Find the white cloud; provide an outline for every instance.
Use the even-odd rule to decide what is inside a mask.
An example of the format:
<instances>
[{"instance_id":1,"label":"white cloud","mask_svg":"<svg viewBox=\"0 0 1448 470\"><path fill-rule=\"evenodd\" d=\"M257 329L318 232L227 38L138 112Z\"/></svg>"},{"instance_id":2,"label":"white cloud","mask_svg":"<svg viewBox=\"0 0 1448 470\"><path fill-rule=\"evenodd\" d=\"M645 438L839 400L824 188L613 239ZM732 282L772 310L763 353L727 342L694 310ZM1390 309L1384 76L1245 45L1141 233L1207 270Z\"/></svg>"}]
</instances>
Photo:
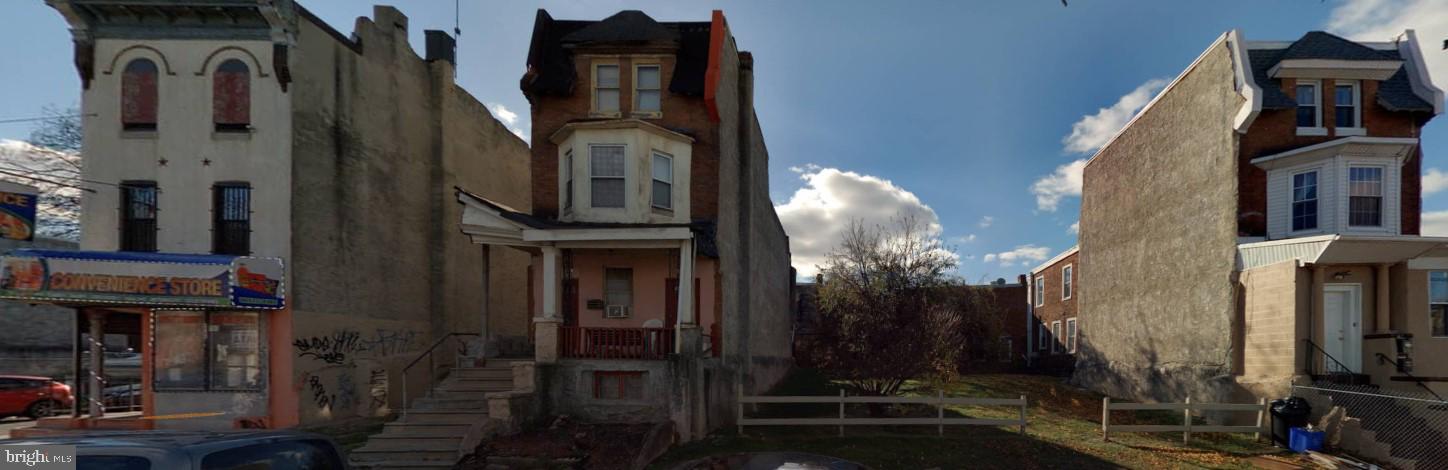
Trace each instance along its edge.
<instances>
[{"instance_id":1,"label":"white cloud","mask_svg":"<svg viewBox=\"0 0 1448 470\"><path fill-rule=\"evenodd\" d=\"M822 168L820 166L812 163L809 163L802 166L792 166L788 168L790 172L799 173L814 172L819 170Z\"/></svg>"},{"instance_id":2,"label":"white cloud","mask_svg":"<svg viewBox=\"0 0 1448 470\"><path fill-rule=\"evenodd\" d=\"M1448 188L1448 173L1445 173L1435 168L1429 168L1423 173L1421 181L1421 191L1423 196L1438 192Z\"/></svg>"},{"instance_id":3,"label":"white cloud","mask_svg":"<svg viewBox=\"0 0 1448 470\"><path fill-rule=\"evenodd\" d=\"M527 126L519 126L519 115L500 103L489 103L486 106L494 116L498 119L513 133L526 142L530 140L530 133L523 128Z\"/></svg>"},{"instance_id":4,"label":"white cloud","mask_svg":"<svg viewBox=\"0 0 1448 470\"><path fill-rule=\"evenodd\" d=\"M879 225L890 227L899 216L912 216L933 234L940 234L942 230L937 213L912 193L886 180L873 176L808 164L798 171L804 183L784 204L774 207L786 232L789 236L793 262L801 277L812 277L825 262L827 254L833 249L852 220L858 220L869 226Z\"/></svg>"},{"instance_id":5,"label":"white cloud","mask_svg":"<svg viewBox=\"0 0 1448 470\"><path fill-rule=\"evenodd\" d=\"M978 223L978 227L985 228L990 227L994 221L994 216L984 216Z\"/></svg>"},{"instance_id":6,"label":"white cloud","mask_svg":"<svg viewBox=\"0 0 1448 470\"><path fill-rule=\"evenodd\" d=\"M1073 124L1071 134L1062 139L1067 153L1091 153L1105 144L1143 107L1170 81L1163 79L1153 79L1144 83L1129 93L1123 96L1114 104L1105 108L1100 108L1096 114L1085 116Z\"/></svg>"},{"instance_id":7,"label":"white cloud","mask_svg":"<svg viewBox=\"0 0 1448 470\"><path fill-rule=\"evenodd\" d=\"M1031 191L1036 197L1038 209L1054 212L1063 198L1081 195L1083 178L1082 173L1086 164L1087 159L1080 159L1057 167L1053 173L1040 178L1032 184Z\"/></svg>"},{"instance_id":8,"label":"white cloud","mask_svg":"<svg viewBox=\"0 0 1448 470\"><path fill-rule=\"evenodd\" d=\"M1079 221L1072 223L1068 228L1068 233L1074 235L1079 235Z\"/></svg>"},{"instance_id":9,"label":"white cloud","mask_svg":"<svg viewBox=\"0 0 1448 470\"><path fill-rule=\"evenodd\" d=\"M963 244L967 243L971 243L977 240L977 236L974 234L968 234L966 235L953 238L952 241Z\"/></svg>"},{"instance_id":10,"label":"white cloud","mask_svg":"<svg viewBox=\"0 0 1448 470\"><path fill-rule=\"evenodd\" d=\"M1336 7L1332 12L1326 25L1328 31L1354 40L1365 41L1391 41L1408 29L1415 29L1432 80L1441 88L1448 79L1448 55L1440 50L1442 40L1448 37L1448 0L1349 0Z\"/></svg>"},{"instance_id":11,"label":"white cloud","mask_svg":"<svg viewBox=\"0 0 1448 470\"><path fill-rule=\"evenodd\" d=\"M1441 211L1423 212L1421 215L1421 224L1420 233L1424 236L1448 236L1448 210Z\"/></svg>"},{"instance_id":12,"label":"white cloud","mask_svg":"<svg viewBox=\"0 0 1448 470\"><path fill-rule=\"evenodd\" d=\"M1007 266L1013 263L1018 263L1022 266L1028 265L1032 262L1039 262L1048 258L1050 251L1048 247L1044 247L1033 245L1021 245L1012 250L1004 252L987 254L984 257L984 261L988 263L998 261L1003 266Z\"/></svg>"}]
</instances>

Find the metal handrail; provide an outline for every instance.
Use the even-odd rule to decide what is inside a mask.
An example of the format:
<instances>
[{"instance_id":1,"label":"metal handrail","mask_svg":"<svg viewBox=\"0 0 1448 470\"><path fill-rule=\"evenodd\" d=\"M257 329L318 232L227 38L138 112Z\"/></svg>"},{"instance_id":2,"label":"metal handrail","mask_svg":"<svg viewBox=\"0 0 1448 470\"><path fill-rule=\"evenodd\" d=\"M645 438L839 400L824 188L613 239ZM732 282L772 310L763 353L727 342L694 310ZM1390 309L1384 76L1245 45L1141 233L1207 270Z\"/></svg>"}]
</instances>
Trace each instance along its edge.
<instances>
[{"instance_id":1,"label":"metal handrail","mask_svg":"<svg viewBox=\"0 0 1448 470\"><path fill-rule=\"evenodd\" d=\"M433 352L446 341L458 336L482 337L476 333L462 333L452 332L444 335L436 340L432 345L402 368L402 388L403 392L401 416L405 420L409 406L408 394L409 373L410 369L426 358L429 364L427 378L427 395L432 393L436 376L436 370Z\"/></svg>"},{"instance_id":2,"label":"metal handrail","mask_svg":"<svg viewBox=\"0 0 1448 470\"><path fill-rule=\"evenodd\" d=\"M1416 384L1428 392L1440 401L1448 401L1441 396L1426 385L1422 379L1405 370L1404 366L1397 360L1389 357L1380 352L1375 354L1380 364L1385 361L1393 364L1398 372L1405 374L1409 378L1413 380Z\"/></svg>"},{"instance_id":3,"label":"metal handrail","mask_svg":"<svg viewBox=\"0 0 1448 470\"><path fill-rule=\"evenodd\" d=\"M1355 375L1358 373L1343 364L1309 339L1304 338L1304 342L1308 344L1311 349L1316 351L1322 355L1326 360L1331 361L1331 363L1324 362L1323 367L1326 373L1338 375L1344 374L1351 375ZM1317 368L1315 367L1313 354L1307 354L1307 369L1309 373L1317 372ZM1331 366L1336 365L1336 370Z\"/></svg>"}]
</instances>

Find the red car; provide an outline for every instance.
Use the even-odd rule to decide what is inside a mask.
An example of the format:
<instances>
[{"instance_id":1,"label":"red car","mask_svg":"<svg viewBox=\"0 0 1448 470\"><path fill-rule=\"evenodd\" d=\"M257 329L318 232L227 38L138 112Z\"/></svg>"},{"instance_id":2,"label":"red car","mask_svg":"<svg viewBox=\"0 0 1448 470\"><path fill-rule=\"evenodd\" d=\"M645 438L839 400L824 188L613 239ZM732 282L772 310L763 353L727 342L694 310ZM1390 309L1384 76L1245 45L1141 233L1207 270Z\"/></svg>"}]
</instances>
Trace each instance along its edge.
<instances>
[{"instance_id":1,"label":"red car","mask_svg":"<svg viewBox=\"0 0 1448 470\"><path fill-rule=\"evenodd\" d=\"M25 416L36 418L51 416L58 408L69 407L74 403L71 389L68 385L45 377L10 375L0 375L0 418L12 416Z\"/></svg>"}]
</instances>

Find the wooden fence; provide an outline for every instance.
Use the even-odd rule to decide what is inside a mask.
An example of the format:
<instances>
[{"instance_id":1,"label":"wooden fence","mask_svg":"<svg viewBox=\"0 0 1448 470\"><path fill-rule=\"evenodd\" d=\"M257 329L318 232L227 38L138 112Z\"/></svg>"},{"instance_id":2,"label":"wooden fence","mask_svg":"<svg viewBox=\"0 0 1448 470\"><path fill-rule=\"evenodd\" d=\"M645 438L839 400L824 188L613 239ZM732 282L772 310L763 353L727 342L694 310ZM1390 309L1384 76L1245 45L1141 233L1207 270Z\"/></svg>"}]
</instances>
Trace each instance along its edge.
<instances>
[{"instance_id":1,"label":"wooden fence","mask_svg":"<svg viewBox=\"0 0 1448 470\"><path fill-rule=\"evenodd\" d=\"M737 419L739 433L743 435L745 426L838 426L840 436L844 435L844 426L899 425L935 425L939 434L943 435L945 425L1018 426L1020 434L1024 435L1027 425L1026 414L1027 398L1024 394L1019 398L966 398L946 397L939 391L936 396L910 397L846 396L843 390L836 396L745 396L741 385L738 390ZM745 404L774 403L798 404L817 403L838 404L838 417L794 418L745 418ZM846 418L845 404L882 404L921 404L935 406L936 417L873 418ZM1008 406L1018 408L1019 418L1013 419L947 418L944 413L946 405L983 406Z\"/></svg>"},{"instance_id":2,"label":"wooden fence","mask_svg":"<svg viewBox=\"0 0 1448 470\"><path fill-rule=\"evenodd\" d=\"M1263 432L1271 432L1263 426L1269 411L1265 399L1259 399L1258 403L1252 404L1192 403L1189 397L1184 403L1114 403L1107 396L1102 403L1102 432L1103 440L1109 440L1110 433L1133 432L1183 432L1183 443L1189 443L1192 432L1250 433L1254 434L1254 439L1260 439ZM1111 425L1110 420L1110 412L1120 410L1182 410L1182 425ZM1192 415L1193 411L1221 411L1256 412L1256 426L1192 425Z\"/></svg>"},{"instance_id":3,"label":"wooden fence","mask_svg":"<svg viewBox=\"0 0 1448 470\"><path fill-rule=\"evenodd\" d=\"M559 327L560 356L566 358L603 359L632 359L661 360L674 353L675 343L674 330L669 328L604 328L582 327Z\"/></svg>"}]
</instances>

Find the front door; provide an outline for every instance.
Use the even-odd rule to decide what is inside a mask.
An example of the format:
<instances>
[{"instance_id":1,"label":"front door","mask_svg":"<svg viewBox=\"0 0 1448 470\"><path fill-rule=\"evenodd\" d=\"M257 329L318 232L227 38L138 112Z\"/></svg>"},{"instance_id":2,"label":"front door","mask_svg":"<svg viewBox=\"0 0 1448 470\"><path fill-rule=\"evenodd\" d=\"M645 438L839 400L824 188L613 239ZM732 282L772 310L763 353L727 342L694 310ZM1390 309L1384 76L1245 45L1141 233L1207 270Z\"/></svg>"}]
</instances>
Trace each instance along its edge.
<instances>
[{"instance_id":1,"label":"front door","mask_svg":"<svg viewBox=\"0 0 1448 470\"><path fill-rule=\"evenodd\" d=\"M1362 336L1361 329L1362 313L1361 286L1354 284L1324 285L1324 317L1322 330L1323 350L1354 373L1362 373Z\"/></svg>"}]
</instances>

